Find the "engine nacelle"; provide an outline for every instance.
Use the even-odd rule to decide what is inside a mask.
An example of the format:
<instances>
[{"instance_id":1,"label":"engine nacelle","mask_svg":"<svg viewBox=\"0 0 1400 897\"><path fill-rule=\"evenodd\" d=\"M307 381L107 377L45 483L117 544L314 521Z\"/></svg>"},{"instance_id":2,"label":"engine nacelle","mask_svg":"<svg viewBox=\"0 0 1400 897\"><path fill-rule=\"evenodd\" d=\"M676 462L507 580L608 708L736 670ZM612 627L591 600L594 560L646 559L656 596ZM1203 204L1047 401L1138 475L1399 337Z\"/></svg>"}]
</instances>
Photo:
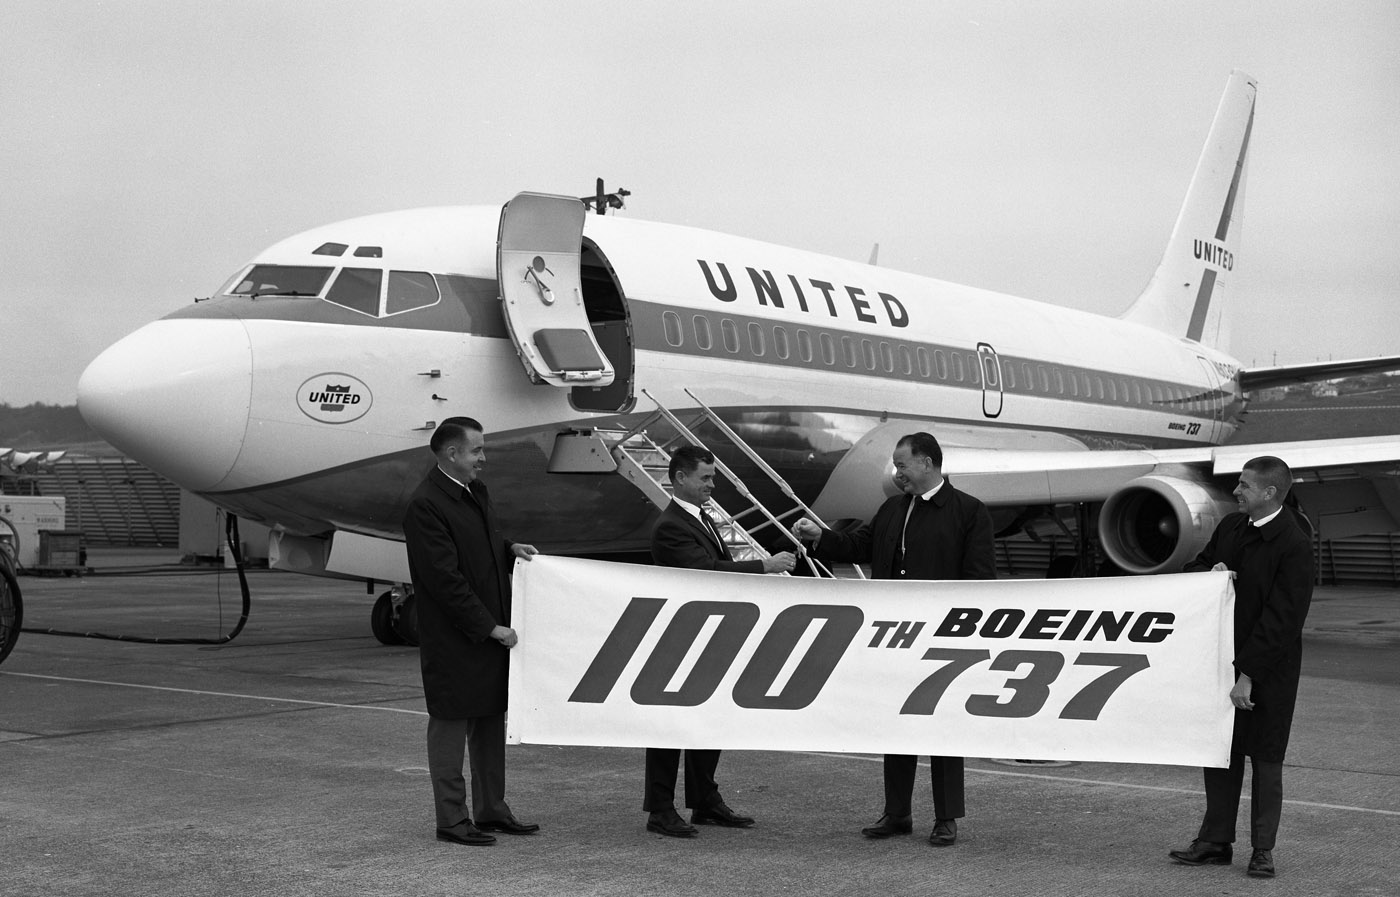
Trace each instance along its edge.
<instances>
[{"instance_id":1,"label":"engine nacelle","mask_svg":"<svg viewBox=\"0 0 1400 897\"><path fill-rule=\"evenodd\" d=\"M1170 476L1148 475L1129 482L1105 501L1100 512L1099 535L1105 554L1124 571L1135 574L1176 573L1205 546L1219 521L1238 506L1227 493L1207 484Z\"/></svg>"}]
</instances>

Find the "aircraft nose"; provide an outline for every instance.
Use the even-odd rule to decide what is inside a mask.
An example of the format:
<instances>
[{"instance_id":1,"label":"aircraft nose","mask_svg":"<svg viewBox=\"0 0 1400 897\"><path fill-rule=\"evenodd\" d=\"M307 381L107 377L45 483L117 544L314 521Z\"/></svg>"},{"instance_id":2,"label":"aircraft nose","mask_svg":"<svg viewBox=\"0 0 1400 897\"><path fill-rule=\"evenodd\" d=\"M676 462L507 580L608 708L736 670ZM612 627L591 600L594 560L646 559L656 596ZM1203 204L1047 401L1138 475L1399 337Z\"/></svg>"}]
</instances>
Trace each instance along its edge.
<instances>
[{"instance_id":1,"label":"aircraft nose","mask_svg":"<svg viewBox=\"0 0 1400 897\"><path fill-rule=\"evenodd\" d=\"M150 323L106 349L86 368L78 383L78 404L81 415L96 432L121 451L191 491L212 489L229 474L241 450L250 411L252 351L248 333L240 320L168 319Z\"/></svg>"}]
</instances>

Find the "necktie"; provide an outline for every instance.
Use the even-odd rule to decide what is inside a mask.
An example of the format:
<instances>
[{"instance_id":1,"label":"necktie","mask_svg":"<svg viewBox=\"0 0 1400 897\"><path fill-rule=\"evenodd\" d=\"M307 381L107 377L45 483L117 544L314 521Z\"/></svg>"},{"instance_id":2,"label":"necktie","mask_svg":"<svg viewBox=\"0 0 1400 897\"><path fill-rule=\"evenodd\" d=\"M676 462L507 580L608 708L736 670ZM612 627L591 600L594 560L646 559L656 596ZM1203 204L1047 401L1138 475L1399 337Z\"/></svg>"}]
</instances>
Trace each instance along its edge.
<instances>
[{"instance_id":1,"label":"necktie","mask_svg":"<svg viewBox=\"0 0 1400 897\"><path fill-rule=\"evenodd\" d=\"M724 539L711 515L703 509L701 509L701 517L718 544L723 548L725 547Z\"/></svg>"}]
</instances>

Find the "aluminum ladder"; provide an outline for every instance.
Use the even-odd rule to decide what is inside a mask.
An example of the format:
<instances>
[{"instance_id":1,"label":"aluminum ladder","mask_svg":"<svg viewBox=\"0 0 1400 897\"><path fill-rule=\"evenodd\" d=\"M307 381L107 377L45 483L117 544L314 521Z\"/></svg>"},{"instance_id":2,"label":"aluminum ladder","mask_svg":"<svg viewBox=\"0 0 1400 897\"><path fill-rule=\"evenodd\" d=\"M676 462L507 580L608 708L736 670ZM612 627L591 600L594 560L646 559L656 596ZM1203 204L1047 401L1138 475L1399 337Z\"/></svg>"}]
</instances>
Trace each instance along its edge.
<instances>
[{"instance_id":1,"label":"aluminum ladder","mask_svg":"<svg viewBox=\"0 0 1400 897\"><path fill-rule=\"evenodd\" d=\"M610 452L617 465L618 472L644 493L659 508L665 508L671 499L668 471L670 459L668 448L684 442L706 448L691 427L706 419L777 485L792 507L776 515L761 503L746 485L720 458L716 457L716 470L730 482L749 506L732 514L712 499L707 506L735 560L763 559L771 555L757 540L757 534L770 525L792 545L792 550L807 563L814 576L838 578L838 574L808 554L802 544L783 523L801 513L825 528L824 523L792 490L788 483L709 407L688 389L683 390L699 407L699 417L689 425L643 388L642 392L658 409L629 431L600 434L611 443ZM646 429L664 418L676 434L663 445L655 442ZM851 566L852 572L839 578L866 578L860 566Z\"/></svg>"}]
</instances>

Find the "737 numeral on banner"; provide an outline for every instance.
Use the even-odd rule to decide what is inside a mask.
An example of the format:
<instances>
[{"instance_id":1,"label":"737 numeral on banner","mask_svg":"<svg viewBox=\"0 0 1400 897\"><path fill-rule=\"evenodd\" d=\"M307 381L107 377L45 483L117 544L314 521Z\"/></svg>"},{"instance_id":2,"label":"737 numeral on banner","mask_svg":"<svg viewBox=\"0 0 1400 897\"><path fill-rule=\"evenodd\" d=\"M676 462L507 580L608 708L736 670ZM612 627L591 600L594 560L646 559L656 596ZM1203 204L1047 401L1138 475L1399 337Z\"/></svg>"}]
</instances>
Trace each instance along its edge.
<instances>
[{"instance_id":1,"label":"737 numeral on banner","mask_svg":"<svg viewBox=\"0 0 1400 897\"><path fill-rule=\"evenodd\" d=\"M865 621L858 607L837 605L793 605L779 613L745 665L733 689L734 704L749 709L803 709L815 700ZM689 601L676 611L645 661L629 692L636 704L659 706L698 706L710 699L734 662L760 617L759 607L749 602ZM989 661L988 670L1013 673L1028 665L1025 675L1007 678L1002 685L1012 696L973 694L966 699L965 711L981 717L1028 718L1041 711L1050 697L1050 686L1064 669L1065 656L1056 651L1009 649L994 656L986 649L932 647L922 657L926 660L944 663L912 690L900 711L900 715L932 715L953 681L976 665ZM604 703L667 602L665 599L633 596L568 700L574 703ZM1059 714L1060 719L1095 720L1121 684L1150 666L1144 654L1082 652L1073 665L1109 668L1074 695ZM720 621L684 679L674 691L666 690L708 621L715 616ZM821 626L777 695L769 694L807 630L818 620Z\"/></svg>"}]
</instances>

